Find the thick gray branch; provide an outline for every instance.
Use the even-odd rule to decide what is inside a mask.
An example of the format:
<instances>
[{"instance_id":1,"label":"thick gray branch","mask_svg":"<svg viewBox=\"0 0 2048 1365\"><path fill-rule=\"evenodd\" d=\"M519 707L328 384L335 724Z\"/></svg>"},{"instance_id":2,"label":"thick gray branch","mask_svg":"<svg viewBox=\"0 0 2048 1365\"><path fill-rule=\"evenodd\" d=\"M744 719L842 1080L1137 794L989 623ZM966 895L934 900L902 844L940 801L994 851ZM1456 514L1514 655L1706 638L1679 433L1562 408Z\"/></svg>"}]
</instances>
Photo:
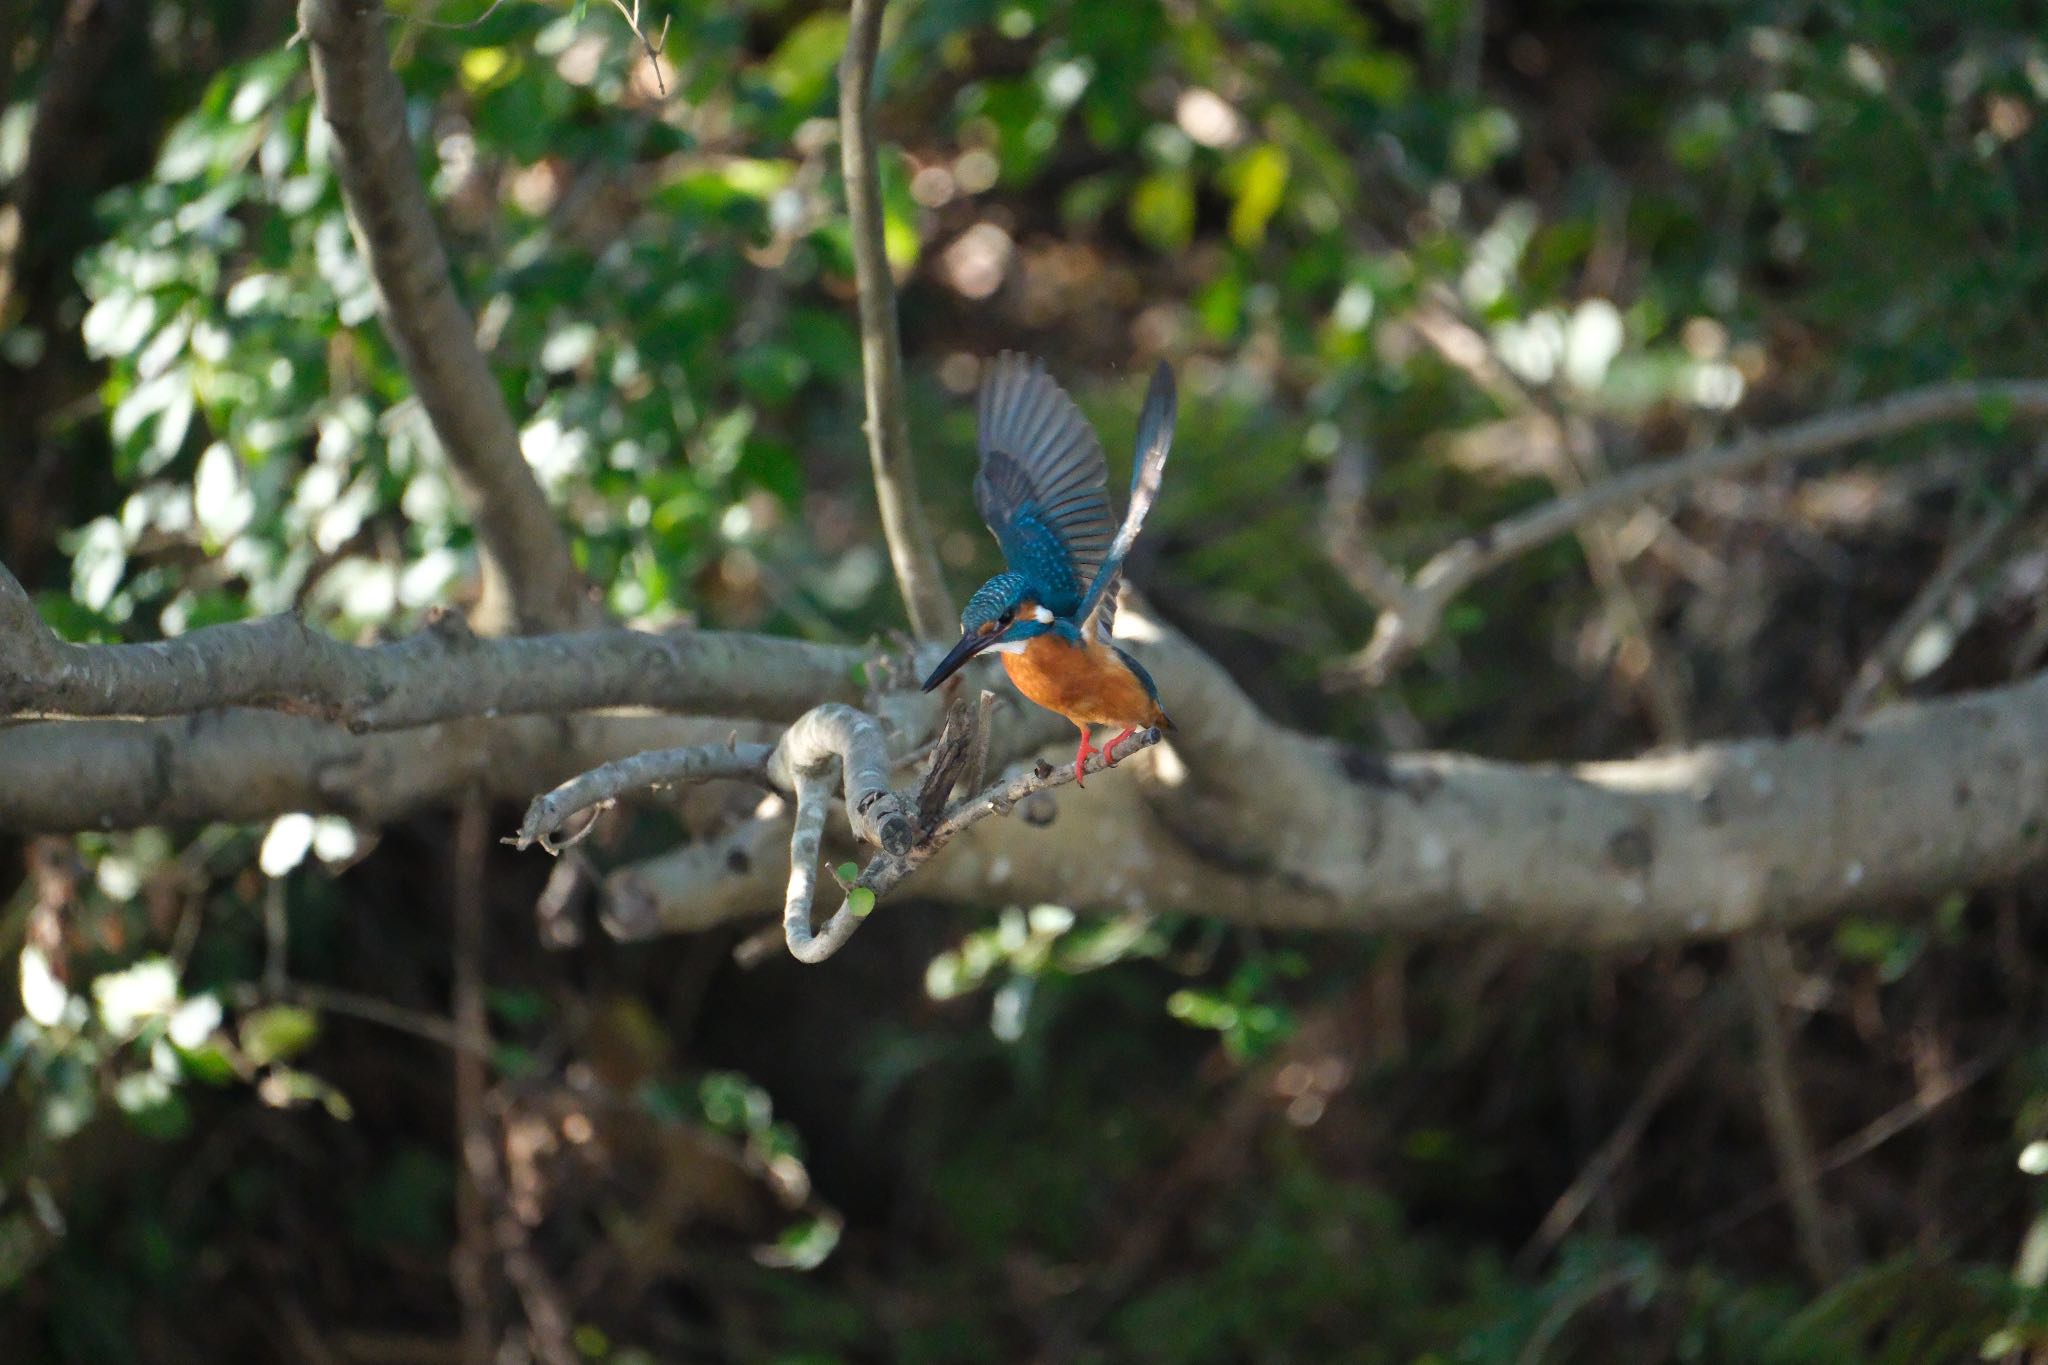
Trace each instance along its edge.
<instances>
[{"instance_id":1,"label":"thick gray branch","mask_svg":"<svg viewBox=\"0 0 2048 1365\"><path fill-rule=\"evenodd\" d=\"M1087 910L1199 913L1264 924L1351 930L1424 929L1466 924L1518 929L1591 944L1725 936L1761 923L1800 921L2013 879L2048 858L2048 676L1986 693L1891 709L1851 732L1701 746L1671 755L1573 767L1496 763L1447 753L1380 758L1271 725L1203 654L1127 609L1122 615L1182 726L1176 742L1129 764L1135 776L1060 796L1058 817L1046 825L1009 820L983 822L939 851L916 882L919 895L950 904L1048 901ZM780 889L751 862L741 871L659 859L615 875L634 893L641 925L696 899L713 877L719 903L735 914L767 914Z\"/></svg>"},{"instance_id":2,"label":"thick gray branch","mask_svg":"<svg viewBox=\"0 0 2048 1365\"><path fill-rule=\"evenodd\" d=\"M866 428L879 512L898 582L913 629L922 639L940 639L954 633L956 622L917 487L906 416L896 296L884 244L884 221L872 107L873 89L885 0L852 0L848 43L840 67L840 133L862 341Z\"/></svg>"},{"instance_id":3,"label":"thick gray branch","mask_svg":"<svg viewBox=\"0 0 2048 1365\"><path fill-rule=\"evenodd\" d=\"M1127 604L1118 629L1158 679L1181 727L1175 743L1132 758L1112 781L1031 797L1034 820L980 820L932 856L917 878L918 894L941 902L1050 901L1081 909L1175 911L1272 924L1370 930L1484 923L1598 943L1730 934L1755 925L1904 902L2014 878L2048 858L2048 676L1990 692L1893 709L1838 733L1703 746L1670 755L1570 768L1425 754L1382 759L1271 724L1208 657ZM592 717L457 722L365 737L308 717L232 710L158 722L32 722L0 728L0 827L59 830L211 819L258 820L291 810L332 810L378 822L481 784L488 794L525 798L588 768L652 748L723 742L732 723ZM702 926L784 904L790 825L785 815L614 876L610 912L616 927L642 934L661 921ZM854 752L839 785L881 848L864 876L885 891L890 819L912 818L880 775L932 727L893 693L875 704L900 717L887 731L858 711L823 708L777 743L788 778ZM1033 712L1004 713L999 741L1045 734ZM740 664L769 656L769 645L729 638ZM895 747L870 755L869 724Z\"/></svg>"},{"instance_id":4,"label":"thick gray branch","mask_svg":"<svg viewBox=\"0 0 2048 1365\"><path fill-rule=\"evenodd\" d=\"M287 616L203 628L171 641L134 645L80 646L56 640L14 578L0 565L0 717L163 717L231 706L272 707L344 722L357 731L394 729L469 716L546 714L625 706L782 719L799 715L825 697L857 698L861 651L780 638L693 631L658 634L615 629L515 638L477 638L454 615L442 616L417 636L377 647L350 646Z\"/></svg>"},{"instance_id":5,"label":"thick gray branch","mask_svg":"<svg viewBox=\"0 0 2048 1365\"><path fill-rule=\"evenodd\" d=\"M525 461L505 398L476 345L474 323L453 289L448 263L417 172L403 90L389 63L383 0L299 0L299 22L309 44L319 110L334 134L336 167L354 237L373 278L384 325L441 442L482 547L487 575L503 584L523 629L559 629L590 618L589 606L566 539Z\"/></svg>"},{"instance_id":6,"label":"thick gray branch","mask_svg":"<svg viewBox=\"0 0 2048 1365\"><path fill-rule=\"evenodd\" d=\"M1383 608L1372 639L1356 661L1356 671L1368 682L1378 682L1437 634L1445 607L1477 579L1600 516L1710 480L1743 474L1770 464L1800 460L1938 423L1983 420L1989 413L2032 421L2048 419L2048 381L1958 381L1932 385L1630 470L1506 520L1455 543L1431 557L1406 584L1384 574L1366 545L1340 521L1337 538L1338 562L1364 594Z\"/></svg>"},{"instance_id":7,"label":"thick gray branch","mask_svg":"<svg viewBox=\"0 0 2048 1365\"><path fill-rule=\"evenodd\" d=\"M258 821L291 811L334 812L375 825L479 789L492 799L524 799L576 773L648 749L723 741L737 725L746 741L760 738L758 723L695 718L600 716L468 720L391 734L355 735L315 718L233 708L169 720L0 723L0 829L23 832L111 829L202 821Z\"/></svg>"}]
</instances>

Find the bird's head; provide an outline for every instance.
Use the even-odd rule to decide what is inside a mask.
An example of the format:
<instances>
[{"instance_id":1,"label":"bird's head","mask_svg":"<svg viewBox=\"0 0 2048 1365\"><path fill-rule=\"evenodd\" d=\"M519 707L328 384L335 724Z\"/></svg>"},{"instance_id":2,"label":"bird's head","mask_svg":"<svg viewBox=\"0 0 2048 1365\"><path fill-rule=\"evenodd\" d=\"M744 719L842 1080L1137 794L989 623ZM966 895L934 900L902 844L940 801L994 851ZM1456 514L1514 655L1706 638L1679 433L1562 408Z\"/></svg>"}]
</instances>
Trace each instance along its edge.
<instances>
[{"instance_id":1,"label":"bird's head","mask_svg":"<svg viewBox=\"0 0 2048 1365\"><path fill-rule=\"evenodd\" d=\"M1020 651L1030 639L1053 629L1054 613L1040 602L1040 595L1024 575L1008 571L991 578L971 597L962 613L962 637L922 685L926 692L933 690L975 656L987 650Z\"/></svg>"}]
</instances>

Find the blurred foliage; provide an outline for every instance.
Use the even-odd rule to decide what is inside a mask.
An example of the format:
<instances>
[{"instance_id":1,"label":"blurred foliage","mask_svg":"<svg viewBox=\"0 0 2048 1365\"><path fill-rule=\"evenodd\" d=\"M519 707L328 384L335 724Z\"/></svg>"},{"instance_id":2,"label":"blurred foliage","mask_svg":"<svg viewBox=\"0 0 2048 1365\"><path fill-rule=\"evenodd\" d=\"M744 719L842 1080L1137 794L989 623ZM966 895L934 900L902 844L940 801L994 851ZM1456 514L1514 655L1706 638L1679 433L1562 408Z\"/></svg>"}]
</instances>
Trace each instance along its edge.
<instances>
[{"instance_id":1,"label":"blurred foliage","mask_svg":"<svg viewBox=\"0 0 2048 1365\"><path fill-rule=\"evenodd\" d=\"M1792 1246L1740 1039L1719 1040L1560 1246L1524 1248L1682 1030L1707 1027L1714 950L1561 958L1524 945L1337 940L1007 906L969 925L874 927L831 973L733 969L728 938L544 953L530 930L536 869L493 855L489 1070L510 1200L590 1359L977 1360L1884 1363L2048 1357L2048 1079L2038 893L1947 898L1917 917L1853 917L1801 940L1803 1091L1830 1141L1985 1057L1989 1078L1829 1178L1868 1256L1817 1291ZM1574 544L1532 554L1458 603L1442 646L1377 697L1342 680L1371 620L1320 550L1320 501L1340 449L1368 455L1376 543L1400 561L1548 495L1561 477L1530 431L1550 406L1584 415L1616 464L1938 378L2009 373L2039 356L2048 274L2048 49L2029 5L1742 0L1697 7L1339 0L898 0L881 73L888 251L899 272L920 461L955 587L994 565L967 498L975 357L1011 345L1047 353L1121 457L1151 357L1175 358L1191 416L1141 554L1145 588L1283 720L1367 745L1405 736L1554 761L1632 752L1661 739ZM19 986L0 1018L0 1330L14 1360L210 1359L419 1354L456 1336L457 1143L449 1103L446 831L430 816L386 832L290 814L269 825L35 841L0 923ZM615 614L858 639L898 619L869 504L834 111L843 11L809 3L647 5L663 69L604 5L400 4L391 27L424 179L524 449ZM19 481L0 531L49 620L75 640L145 640L284 608L363 639L475 592L475 553L427 426L376 321L285 6L188 0L119 35L128 77L96 82L89 117L55 130L66 198L25 227L51 274L0 293L0 459ZM1677 513L1630 571L1704 735L1814 723L2016 455L2003 413L1891 444L1800 498L1781 484ZM1912 686L2001 681L2007 637L2041 610L2038 568L1987 565L1917 653ZM0 183L20 192L37 101L68 78L55 3L0 21ZM1427 340L1428 313L1468 329L1487 365Z\"/></svg>"}]
</instances>

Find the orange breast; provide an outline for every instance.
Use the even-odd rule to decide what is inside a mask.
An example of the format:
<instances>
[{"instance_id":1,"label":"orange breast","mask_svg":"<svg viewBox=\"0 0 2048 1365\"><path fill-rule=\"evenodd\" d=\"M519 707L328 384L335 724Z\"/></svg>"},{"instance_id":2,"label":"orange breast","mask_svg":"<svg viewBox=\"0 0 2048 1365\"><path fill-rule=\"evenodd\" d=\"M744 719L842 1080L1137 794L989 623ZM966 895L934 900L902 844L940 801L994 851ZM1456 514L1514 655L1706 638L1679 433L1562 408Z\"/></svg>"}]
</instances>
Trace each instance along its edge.
<instances>
[{"instance_id":1,"label":"orange breast","mask_svg":"<svg viewBox=\"0 0 2048 1365\"><path fill-rule=\"evenodd\" d=\"M1161 723L1161 709L1112 649L1095 641L1079 646L1053 635L1035 636L1021 653L1003 653L1004 668L1019 691L1037 704L1079 723L1142 727Z\"/></svg>"}]
</instances>

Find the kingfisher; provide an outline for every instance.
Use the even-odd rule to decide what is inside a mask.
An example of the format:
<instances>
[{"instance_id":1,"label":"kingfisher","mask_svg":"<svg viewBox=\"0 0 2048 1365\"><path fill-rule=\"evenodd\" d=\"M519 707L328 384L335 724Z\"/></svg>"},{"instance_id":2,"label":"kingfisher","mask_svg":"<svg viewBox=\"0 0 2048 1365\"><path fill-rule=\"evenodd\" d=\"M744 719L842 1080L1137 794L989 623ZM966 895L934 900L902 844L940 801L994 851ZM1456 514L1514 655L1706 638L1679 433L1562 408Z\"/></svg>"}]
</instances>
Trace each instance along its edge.
<instances>
[{"instance_id":1,"label":"kingfisher","mask_svg":"<svg viewBox=\"0 0 2048 1365\"><path fill-rule=\"evenodd\" d=\"M962 636L922 685L929 693L982 651L998 651L1010 680L1025 697L1073 722L1081 733L1074 768L1078 784L1092 746L1090 725L1118 725L1123 729L1100 750L1106 754L1140 728L1173 728L1147 670L1111 640L1119 571L1157 494L1175 427L1178 395L1170 368L1162 361L1152 377L1138 426L1132 489L1123 524L1113 532L1107 468L1098 436L1041 361L1005 351L993 360L980 390L978 421L979 466L974 488L977 507L1000 547L1007 567L976 590L962 613Z\"/></svg>"}]
</instances>

